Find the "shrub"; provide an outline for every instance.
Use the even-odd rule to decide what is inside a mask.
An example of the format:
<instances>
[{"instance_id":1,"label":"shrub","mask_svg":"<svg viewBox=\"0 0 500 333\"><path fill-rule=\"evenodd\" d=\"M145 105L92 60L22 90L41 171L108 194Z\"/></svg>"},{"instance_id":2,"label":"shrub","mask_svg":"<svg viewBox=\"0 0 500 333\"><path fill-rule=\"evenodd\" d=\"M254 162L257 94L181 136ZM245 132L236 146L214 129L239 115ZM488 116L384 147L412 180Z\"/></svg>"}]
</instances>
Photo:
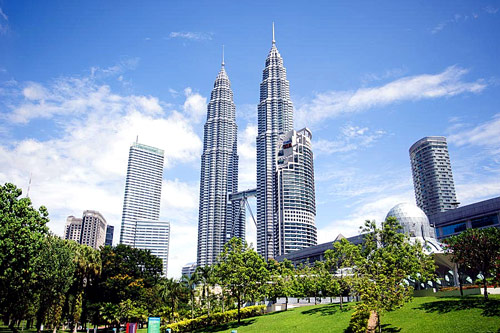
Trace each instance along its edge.
<instances>
[{"instance_id":1,"label":"shrub","mask_svg":"<svg viewBox=\"0 0 500 333\"><path fill-rule=\"evenodd\" d=\"M205 315L192 319L188 319L180 321L175 323L169 324L164 327L162 327L162 331L165 331L165 329L170 328L174 332L189 332L197 329L204 328L208 326L214 326L224 324L237 319L238 313L237 309L229 311L214 313L209 316ZM266 306L264 305L260 305L256 306L253 306L242 308L240 312L241 318L242 319L258 316L264 314Z\"/></svg>"},{"instance_id":2,"label":"shrub","mask_svg":"<svg viewBox=\"0 0 500 333\"><path fill-rule=\"evenodd\" d=\"M370 315L370 311L367 305L363 303L358 303L355 308L355 311L352 313L348 329L347 331L351 333L362 333L366 332Z\"/></svg>"}]
</instances>

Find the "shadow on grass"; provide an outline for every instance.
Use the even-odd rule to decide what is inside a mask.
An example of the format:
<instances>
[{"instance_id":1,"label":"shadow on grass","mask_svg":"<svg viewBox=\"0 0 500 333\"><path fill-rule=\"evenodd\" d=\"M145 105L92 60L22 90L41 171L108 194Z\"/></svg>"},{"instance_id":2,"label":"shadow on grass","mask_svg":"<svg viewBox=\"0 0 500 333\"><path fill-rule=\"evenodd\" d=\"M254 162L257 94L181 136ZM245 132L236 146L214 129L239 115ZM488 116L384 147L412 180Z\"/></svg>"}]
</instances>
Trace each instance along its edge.
<instances>
[{"instance_id":1,"label":"shadow on grass","mask_svg":"<svg viewBox=\"0 0 500 333\"><path fill-rule=\"evenodd\" d=\"M500 316L500 300L495 299L491 299L487 301L481 298L450 298L449 299L425 303L421 304L417 309L423 310L427 312L448 313L448 312L465 310L474 309L478 309L482 310L481 315L487 317Z\"/></svg>"},{"instance_id":2,"label":"shadow on grass","mask_svg":"<svg viewBox=\"0 0 500 333\"><path fill-rule=\"evenodd\" d=\"M341 310L339 305L335 305L331 304L333 305L322 306L324 307L319 307L307 310L302 312L302 314L311 315L319 314L322 316L326 316L336 314L334 313L349 311L350 309L348 306L344 305L342 310Z\"/></svg>"},{"instance_id":3,"label":"shadow on grass","mask_svg":"<svg viewBox=\"0 0 500 333\"><path fill-rule=\"evenodd\" d=\"M389 324L381 324L382 332L393 333L401 332L401 328L397 327L391 327L391 325Z\"/></svg>"},{"instance_id":4,"label":"shadow on grass","mask_svg":"<svg viewBox=\"0 0 500 333\"><path fill-rule=\"evenodd\" d=\"M208 327L201 329L192 331L195 332L200 332L198 333L205 332L218 332L227 330L231 329L235 329L241 327L250 325L254 323L256 319L252 319L248 320L245 320L238 324L238 322L231 322L226 324L215 326Z\"/></svg>"}]
</instances>

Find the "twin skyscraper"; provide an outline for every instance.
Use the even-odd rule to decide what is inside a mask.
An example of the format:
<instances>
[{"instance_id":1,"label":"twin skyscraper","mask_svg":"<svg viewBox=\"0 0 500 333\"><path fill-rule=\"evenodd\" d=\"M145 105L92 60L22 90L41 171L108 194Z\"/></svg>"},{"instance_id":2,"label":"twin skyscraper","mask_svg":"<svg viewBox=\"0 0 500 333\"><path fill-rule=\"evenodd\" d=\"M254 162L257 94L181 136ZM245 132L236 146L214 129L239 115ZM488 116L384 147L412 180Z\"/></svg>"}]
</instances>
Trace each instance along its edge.
<instances>
[{"instance_id":1,"label":"twin skyscraper","mask_svg":"<svg viewBox=\"0 0 500 333\"><path fill-rule=\"evenodd\" d=\"M197 258L197 266L205 266L215 263L226 242L233 237L245 238L245 208L241 201L249 195L257 195L257 252L267 259L317 244L313 156L311 142L312 135L310 130L306 128L298 131L293 130L293 105L290 98L289 86L282 58L276 46L273 27L273 37L271 49L266 59L262 82L260 86L260 101L258 105L257 167L257 189L238 193L237 127L235 117L235 105L233 101L233 94L223 60L221 69L215 81L207 111L207 119L204 129L204 141L201 165Z\"/></svg>"}]
</instances>

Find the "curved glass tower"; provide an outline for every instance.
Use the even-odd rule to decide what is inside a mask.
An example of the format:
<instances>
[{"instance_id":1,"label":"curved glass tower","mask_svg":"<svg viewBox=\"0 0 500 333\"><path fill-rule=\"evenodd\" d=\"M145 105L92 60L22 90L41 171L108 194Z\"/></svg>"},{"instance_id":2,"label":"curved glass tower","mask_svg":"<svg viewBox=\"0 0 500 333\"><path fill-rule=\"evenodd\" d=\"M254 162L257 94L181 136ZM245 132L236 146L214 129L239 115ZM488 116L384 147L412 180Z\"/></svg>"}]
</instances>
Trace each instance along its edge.
<instances>
[{"instance_id":1,"label":"curved glass tower","mask_svg":"<svg viewBox=\"0 0 500 333\"><path fill-rule=\"evenodd\" d=\"M262 82L260 86L260 102L258 106L258 134L256 142L257 156L257 252L266 259L274 257L275 241L274 230L278 220L276 205L276 161L278 141L280 135L287 133L293 129L293 106L290 98L289 83L286 77L286 70L283 65L283 60L275 44L273 27L273 36L272 47L266 59Z\"/></svg>"},{"instance_id":2,"label":"curved glass tower","mask_svg":"<svg viewBox=\"0 0 500 333\"><path fill-rule=\"evenodd\" d=\"M245 213L237 204L233 206L228 199L229 194L237 192L238 188L237 126L235 119L235 105L233 101L233 94L223 61L221 69L215 81L207 111L207 120L204 127L204 140L203 153L201 159L201 168L199 214L197 257L197 266L203 266L210 265L216 262L217 257L223 249L224 244L232 237L245 238Z\"/></svg>"},{"instance_id":3,"label":"curved glass tower","mask_svg":"<svg viewBox=\"0 0 500 333\"><path fill-rule=\"evenodd\" d=\"M315 224L315 191L314 178L313 155L311 142L312 134L308 128L297 131L293 130L281 136L278 143L277 166L277 186L278 218L275 235L275 255L283 255L311 246L317 245L317 230Z\"/></svg>"},{"instance_id":4,"label":"curved glass tower","mask_svg":"<svg viewBox=\"0 0 500 333\"><path fill-rule=\"evenodd\" d=\"M432 136L422 138L411 146L409 150L417 206L425 212L428 216L456 208L458 205L456 198L455 188L446 138L439 136Z\"/></svg>"}]
</instances>

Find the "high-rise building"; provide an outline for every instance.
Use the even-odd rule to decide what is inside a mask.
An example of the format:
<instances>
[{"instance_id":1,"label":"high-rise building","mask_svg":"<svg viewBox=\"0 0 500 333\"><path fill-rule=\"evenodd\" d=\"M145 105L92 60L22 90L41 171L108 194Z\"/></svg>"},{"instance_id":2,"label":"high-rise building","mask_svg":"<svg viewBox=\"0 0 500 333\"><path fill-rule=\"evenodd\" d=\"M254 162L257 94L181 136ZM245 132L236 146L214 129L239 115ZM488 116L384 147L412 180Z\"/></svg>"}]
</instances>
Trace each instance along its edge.
<instances>
[{"instance_id":1,"label":"high-rise building","mask_svg":"<svg viewBox=\"0 0 500 333\"><path fill-rule=\"evenodd\" d=\"M105 242L105 246L112 246L114 234L114 226L110 225L108 225L106 229L106 235Z\"/></svg>"},{"instance_id":2,"label":"high-rise building","mask_svg":"<svg viewBox=\"0 0 500 333\"><path fill-rule=\"evenodd\" d=\"M160 213L160 205L164 158L164 151L160 149L135 142L130 148L129 155L124 198L120 239L120 243L133 246L134 242L135 230L137 220L158 220Z\"/></svg>"},{"instance_id":3,"label":"high-rise building","mask_svg":"<svg viewBox=\"0 0 500 333\"><path fill-rule=\"evenodd\" d=\"M266 60L263 72L263 79L260 85L260 102L258 106L258 134L256 142L257 156L257 252L266 259L275 257L274 251L276 247L274 234L278 219L276 205L277 201L276 194L276 162L278 141L279 137L293 129L293 106L290 98L289 83L286 77L286 70L283 65L283 60L275 45L274 30L274 24L272 46Z\"/></svg>"},{"instance_id":4,"label":"high-rise building","mask_svg":"<svg viewBox=\"0 0 500 333\"><path fill-rule=\"evenodd\" d=\"M425 212L427 216L437 213L453 209L458 205L456 198L455 189L446 138L441 136L431 136L422 138L411 146L409 150L417 206Z\"/></svg>"},{"instance_id":5,"label":"high-rise building","mask_svg":"<svg viewBox=\"0 0 500 333\"><path fill-rule=\"evenodd\" d=\"M225 70L224 59L221 68L216 78L207 109L207 118L204 128L204 142L201 165L198 236L197 255L197 266L211 265L216 262L217 256L222 252L224 244L232 237L245 238L245 211L240 209L238 204L233 205L228 199L229 194L237 192L238 187L237 127L235 119L235 106L229 79Z\"/></svg>"},{"instance_id":6,"label":"high-rise building","mask_svg":"<svg viewBox=\"0 0 500 333\"><path fill-rule=\"evenodd\" d=\"M100 212L91 210L85 210L83 213L81 235L80 240L80 244L87 245L96 249L97 249L104 245L106 237L106 229L107 223L105 219Z\"/></svg>"},{"instance_id":7,"label":"high-rise building","mask_svg":"<svg viewBox=\"0 0 500 333\"><path fill-rule=\"evenodd\" d=\"M184 277L185 276L188 278L195 273L196 269L197 266L195 262L191 262L189 263L188 263L182 267L181 275Z\"/></svg>"},{"instance_id":8,"label":"high-rise building","mask_svg":"<svg viewBox=\"0 0 500 333\"><path fill-rule=\"evenodd\" d=\"M275 239L275 256L280 256L311 246L317 245L317 230L315 224L315 189L312 144L311 146L312 133L308 128L297 131L293 130L281 136L278 141L277 164L277 179L276 194L278 206L277 212L278 221L274 235Z\"/></svg>"},{"instance_id":9,"label":"high-rise building","mask_svg":"<svg viewBox=\"0 0 500 333\"><path fill-rule=\"evenodd\" d=\"M82 220L81 218L77 218L73 216L68 216L67 219L65 227L64 238L65 239L69 240L73 240L79 243L80 243L81 232L82 228Z\"/></svg>"},{"instance_id":10,"label":"high-rise building","mask_svg":"<svg viewBox=\"0 0 500 333\"><path fill-rule=\"evenodd\" d=\"M152 254L162 259L162 275L167 276L168 261L170 237L170 224L169 222L153 220L138 220L136 221L134 241L133 247L136 248L146 250L150 250Z\"/></svg>"}]
</instances>

